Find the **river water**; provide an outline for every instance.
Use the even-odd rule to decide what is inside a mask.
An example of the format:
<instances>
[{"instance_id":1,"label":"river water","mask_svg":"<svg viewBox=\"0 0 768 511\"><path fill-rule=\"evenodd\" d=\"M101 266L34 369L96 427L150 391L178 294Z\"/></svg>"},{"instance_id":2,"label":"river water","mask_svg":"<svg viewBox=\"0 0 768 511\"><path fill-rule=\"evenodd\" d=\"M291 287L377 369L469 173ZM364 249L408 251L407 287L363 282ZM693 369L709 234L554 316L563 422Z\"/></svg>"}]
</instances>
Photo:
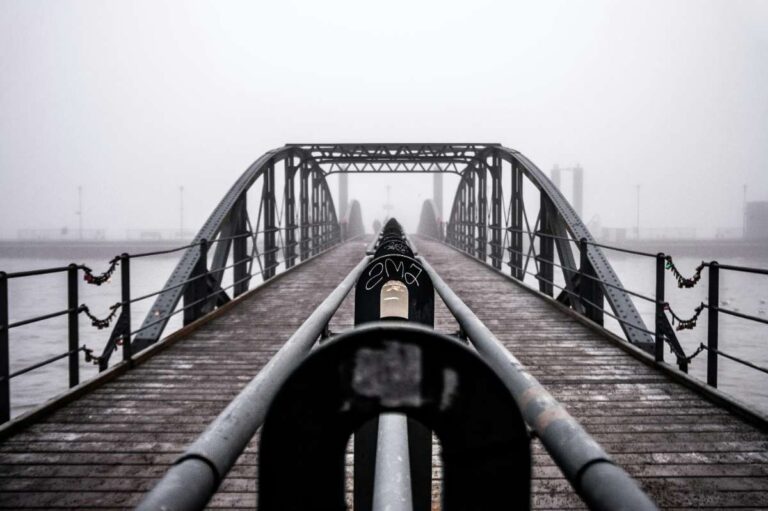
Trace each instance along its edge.
<instances>
[{"instance_id":1,"label":"river water","mask_svg":"<svg viewBox=\"0 0 768 511\"><path fill-rule=\"evenodd\" d=\"M10 333L10 360L12 372L67 351L67 319L64 316L13 329ZM66 273L9 280L10 314L11 322L65 309L67 302ZM11 381L12 415L16 416L65 391L68 385L67 360L64 359L15 378ZM768 367L768 326L721 314L720 321L720 350L764 367ZM765 318L768 310L768 277L721 271L721 306ZM720 357L719 365L719 388L754 408L768 413L768 375ZM81 252L75 255L54 250L31 257L14 256L6 250L0 252L0 271L13 272L68 264L73 260L90 266L97 274L106 268L108 259L102 250ZM652 297L655 291L655 260L612 252L606 253L626 288ZM131 260L132 297L159 290L177 262L178 254ZM680 317L689 317L700 302L706 301L707 271L695 289L679 290L669 272L666 279L667 300ZM80 284L80 303L86 303L97 316L106 316L109 306L120 300L119 270L111 281L99 287ZM96 330L82 314L80 320L80 341L100 355L111 329ZM694 330L678 332L681 343L689 355L706 339L706 310ZM720 263L768 268L768 255L764 257L735 257L728 260L721 258ZM138 327L152 304L152 299L134 304L132 311L134 329ZM649 329L653 330L654 304L635 299L636 304ZM702 353L691 363L690 374L706 380L706 353ZM674 260L683 273L690 275L701 260L693 257L679 257ZM97 367L84 361L81 355L80 367L81 381L97 375ZM170 332L181 326L181 313L171 319L166 331ZM617 323L606 316L606 326L616 332L621 333ZM674 363L674 358L667 349L666 360ZM119 360L122 354L115 352L112 360Z\"/></svg>"}]
</instances>

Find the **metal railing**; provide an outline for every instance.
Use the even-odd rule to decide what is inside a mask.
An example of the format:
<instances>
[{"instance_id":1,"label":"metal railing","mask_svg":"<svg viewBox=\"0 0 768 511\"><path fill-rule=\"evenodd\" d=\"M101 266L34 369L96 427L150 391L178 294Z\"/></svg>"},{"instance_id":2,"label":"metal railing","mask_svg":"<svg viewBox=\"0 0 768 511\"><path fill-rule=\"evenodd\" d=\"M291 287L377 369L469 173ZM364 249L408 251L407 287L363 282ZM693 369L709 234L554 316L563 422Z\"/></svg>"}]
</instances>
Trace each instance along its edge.
<instances>
[{"instance_id":1,"label":"metal railing","mask_svg":"<svg viewBox=\"0 0 768 511\"><path fill-rule=\"evenodd\" d=\"M137 507L142 510L167 509L203 509L266 419L269 407L288 378L322 338L327 325L372 258L372 253L381 238L377 235L369 245L366 255L291 337L268 363L180 457ZM527 371L447 285L422 256L417 259L431 279L435 289L459 324L464 337L500 378L518 405L523 418L547 450L572 486L590 509L617 509L650 510L658 508L637 484ZM377 469L374 489L391 490L386 501L406 509L410 505L403 479L397 481L391 470L386 473ZM394 451L408 452L407 444L394 446L391 438L384 443ZM386 464L388 459L379 459L384 449L376 449L376 464ZM398 467L409 464L404 458L398 460Z\"/></svg>"},{"instance_id":2,"label":"metal railing","mask_svg":"<svg viewBox=\"0 0 768 511\"><path fill-rule=\"evenodd\" d=\"M98 363L100 371L107 370L111 355L121 347L123 361L130 363L135 353L133 340L137 334L158 324L165 324L170 318L180 313L185 313L185 324L195 320L230 300L227 291L260 275L264 281L274 275L281 265L286 266L286 257L275 256L269 266L259 264L259 271L253 271L254 253L217 269L208 270L206 265L201 266L201 270L182 282L138 296L131 296L131 260L171 254L185 250L198 249L202 260L206 260L209 248L215 244L246 237L255 239L262 231L228 237L220 237L210 242L204 240L168 249L132 254L124 253L112 259L107 270L96 276L88 266L80 264L9 273L0 272L0 423L8 421L11 413L10 380L63 359L68 358L68 375L70 388L80 384L79 353L84 352L86 362ZM8 280L33 277L66 272L68 305L66 309L10 323ZM10 331L15 328L67 315L68 325L68 350L13 372L10 371ZM169 313L161 315L135 329L131 327L132 305L177 288L187 288L216 274L224 272L244 263L248 263L249 271L225 287L216 286L214 290L185 303ZM110 307L108 316L102 319L94 316L88 306L79 302L79 281L81 277L87 283L99 286L108 281L119 267L121 300ZM86 314L95 328L102 329L110 326L115 319L116 326L109 337L101 355L94 355L92 349L80 344L80 331L79 318L80 314ZM293 243L304 243L311 248L301 259L320 254L338 244L342 240L337 236L330 238L324 229L313 237ZM280 245L270 250L275 253L288 250L288 246ZM260 251L261 256L268 251Z\"/></svg>"},{"instance_id":3,"label":"metal railing","mask_svg":"<svg viewBox=\"0 0 768 511\"><path fill-rule=\"evenodd\" d=\"M525 368L442 279L425 259L419 255L418 259L433 282L435 290L456 320L471 344L502 380L509 390L517 403L525 421L534 432L569 482L590 509L657 509L655 505L626 471L614 463L611 458L604 450L536 379Z\"/></svg>"},{"instance_id":4,"label":"metal railing","mask_svg":"<svg viewBox=\"0 0 768 511\"><path fill-rule=\"evenodd\" d=\"M209 500L265 419L269 406L283 383L309 352L318 339L323 336L332 317L347 295L370 260L367 254L357 265L314 311L266 365L208 427L204 433L192 444L148 494L137 508L146 510L167 509L203 509Z\"/></svg>"},{"instance_id":5,"label":"metal railing","mask_svg":"<svg viewBox=\"0 0 768 511\"><path fill-rule=\"evenodd\" d=\"M568 236L559 236L546 233L506 228L511 231L517 231L535 238L548 238L561 240L576 246L580 257L579 267L560 264L551 259L545 262L581 279L580 285L569 289L568 285L560 285L525 268L517 268L524 276L528 275L555 288L560 291L560 301L567 297L581 306L573 307L592 320L602 314L607 315L626 327L648 334L654 338L654 357L657 362L664 362L664 347L666 343L675 356L678 367L684 372L688 372L690 363L702 352L707 351L706 381L709 386L718 387L718 357L723 357L757 371L768 374L768 369L723 351L719 349L719 315L723 314L760 324L768 325L768 319L720 307L720 270L766 276L768 269L755 268L726 264L720 264L716 261L703 262L697 267L693 277L688 278L679 273L671 256L664 253L651 253L582 239L576 240ZM584 259L589 246L655 260L655 295L651 296L606 282L591 271L585 271L589 266L589 261ZM586 290L585 280L607 288L616 288L633 297L654 305L654 331L619 317L605 308L601 299L596 301ZM707 303L702 302L691 318L682 318L676 314L666 299L665 277L667 272L672 272L681 289L692 289L700 280L706 268L708 275ZM678 322L677 330L691 329L696 326L696 320L704 309L708 311L707 338L706 343L702 342L694 352L686 354L675 333L674 322ZM455 247L476 258L476 254L452 243ZM510 268L514 268L514 261L505 262ZM505 247L509 252L517 252L511 247ZM537 255L536 259L541 261L543 256Z\"/></svg>"},{"instance_id":6,"label":"metal railing","mask_svg":"<svg viewBox=\"0 0 768 511\"><path fill-rule=\"evenodd\" d=\"M28 271L10 273L0 272L0 423L10 420L10 380L16 377L64 358L68 358L68 366L69 386L73 387L79 384L79 353L83 350L88 358L90 351L84 346L79 346L79 325L78 316L83 311L78 302L78 273L82 266L71 264L67 266ZM68 304L67 309L30 318L10 323L9 318L9 302L8 281L12 279L52 274L67 273L67 288ZM10 330L19 327L62 316L67 315L68 329L68 351L10 373Z\"/></svg>"}]
</instances>

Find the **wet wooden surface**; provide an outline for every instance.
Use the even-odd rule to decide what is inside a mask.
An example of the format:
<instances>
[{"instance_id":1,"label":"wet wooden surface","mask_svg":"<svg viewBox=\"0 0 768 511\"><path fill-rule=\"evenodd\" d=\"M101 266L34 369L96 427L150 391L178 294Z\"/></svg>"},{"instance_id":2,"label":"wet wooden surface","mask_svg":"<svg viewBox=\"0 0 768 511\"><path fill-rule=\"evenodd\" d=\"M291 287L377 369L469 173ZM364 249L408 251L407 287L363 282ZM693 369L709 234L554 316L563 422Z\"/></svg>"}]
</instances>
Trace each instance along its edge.
<instances>
[{"instance_id":1,"label":"wet wooden surface","mask_svg":"<svg viewBox=\"0 0 768 511\"><path fill-rule=\"evenodd\" d=\"M218 318L140 366L0 443L0 508L124 508L134 506L189 443L195 439L364 254L364 243L356 242L342 246L256 292L223 317ZM449 248L418 239L419 248L445 280L503 342L642 486L664 508L768 508L768 436L630 357L601 336L491 270ZM533 508L538 509L580 508L580 501L538 442L533 442ZM212 508L255 508L256 501L257 437L237 462L211 503ZM336 333L353 325L353 300L348 296L330 325ZM451 334L458 328L439 298L436 303L437 329Z\"/></svg>"},{"instance_id":2,"label":"wet wooden surface","mask_svg":"<svg viewBox=\"0 0 768 511\"><path fill-rule=\"evenodd\" d=\"M0 443L0 508L22 508L127 508L135 506L184 449L191 443L274 354L310 313L363 257L366 244L359 241L348 243L307 263L257 291L225 315L211 322L139 366ZM255 507L257 452L255 439L230 473L211 503L212 508Z\"/></svg>"},{"instance_id":3,"label":"wet wooden surface","mask_svg":"<svg viewBox=\"0 0 768 511\"><path fill-rule=\"evenodd\" d=\"M499 339L567 409L622 467L630 473L663 509L733 508L768 508L768 434L760 431L628 355L602 336L481 264L445 246L423 239L416 239L419 250L446 282L493 332ZM533 452L533 504L536 509L580 508L581 503L539 442L535 440ZM438 308L438 328L453 328L454 321L444 308Z\"/></svg>"}]
</instances>

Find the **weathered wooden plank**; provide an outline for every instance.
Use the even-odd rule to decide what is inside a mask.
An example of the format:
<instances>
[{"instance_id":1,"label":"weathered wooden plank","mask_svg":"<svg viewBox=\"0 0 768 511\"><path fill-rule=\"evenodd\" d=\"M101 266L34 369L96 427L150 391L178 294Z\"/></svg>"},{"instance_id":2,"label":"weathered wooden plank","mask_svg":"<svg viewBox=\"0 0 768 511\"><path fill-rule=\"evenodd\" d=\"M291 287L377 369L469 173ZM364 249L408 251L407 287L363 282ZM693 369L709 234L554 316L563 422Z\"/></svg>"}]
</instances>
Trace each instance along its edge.
<instances>
[{"instance_id":1,"label":"weathered wooden plank","mask_svg":"<svg viewBox=\"0 0 768 511\"><path fill-rule=\"evenodd\" d=\"M128 508L134 506L170 465L274 354L299 325L363 256L359 248L348 244L317 258L259 290L225 315L216 319L136 368L4 441L0 446L0 507L23 508ZM213 501L231 509L240 502L255 503L257 442L255 438L221 486L221 495Z\"/></svg>"},{"instance_id":2,"label":"weathered wooden plank","mask_svg":"<svg viewBox=\"0 0 768 511\"><path fill-rule=\"evenodd\" d=\"M474 311L517 358L545 385L628 472L639 478L639 482L663 508L736 507L768 508L768 436L687 389L670 381L662 374L632 358L596 333L480 264L442 245L426 240L418 239L419 249L441 276ZM538 441L533 444L533 508L538 509L562 509L577 508L582 505Z\"/></svg>"}]
</instances>

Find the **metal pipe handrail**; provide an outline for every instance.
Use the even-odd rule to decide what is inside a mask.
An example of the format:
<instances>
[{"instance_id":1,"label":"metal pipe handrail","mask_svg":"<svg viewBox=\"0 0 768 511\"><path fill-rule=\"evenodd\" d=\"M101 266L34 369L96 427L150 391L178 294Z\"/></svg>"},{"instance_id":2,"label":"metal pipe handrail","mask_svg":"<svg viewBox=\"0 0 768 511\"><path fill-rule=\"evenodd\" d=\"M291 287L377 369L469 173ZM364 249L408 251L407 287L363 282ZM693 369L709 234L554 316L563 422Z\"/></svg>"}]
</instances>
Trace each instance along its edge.
<instances>
[{"instance_id":1,"label":"metal pipe handrail","mask_svg":"<svg viewBox=\"0 0 768 511\"><path fill-rule=\"evenodd\" d=\"M0 381L9 380L13 378L27 373L44 366L70 356L75 353L82 351L88 352L89 351L84 344L76 349L54 356L21 369L9 374L7 377L0 377Z\"/></svg>"},{"instance_id":2,"label":"metal pipe handrail","mask_svg":"<svg viewBox=\"0 0 768 511\"><path fill-rule=\"evenodd\" d=\"M623 291L631 295L655 304L661 304L666 303L658 301L655 299L630 290L624 287L614 285L605 281L604 280L581 271L580 269L565 266L543 258L539 254L534 254L534 258L539 261L543 260L549 264L587 278L591 280L612 288ZM523 255L527 255L526 253L516 250L511 247L507 247L508 250L515 253ZM546 282L551 283L543 278L526 271L527 273L543 280ZM506 262L507 265L514 266L512 262Z\"/></svg>"},{"instance_id":3,"label":"metal pipe handrail","mask_svg":"<svg viewBox=\"0 0 768 511\"><path fill-rule=\"evenodd\" d=\"M67 266L63 267L53 267L44 269L23 271L10 273L0 272L0 273L4 273L4 278L11 279L31 276L46 275L44 274L60 273L68 271L70 267Z\"/></svg>"},{"instance_id":4,"label":"metal pipe handrail","mask_svg":"<svg viewBox=\"0 0 768 511\"><path fill-rule=\"evenodd\" d=\"M715 348L711 348L702 343L700 343L699 351L706 350L714 353L719 356L722 356L733 361L741 364L751 368L758 371L768 374L768 369L757 365L721 351L721 350Z\"/></svg>"},{"instance_id":5,"label":"metal pipe handrail","mask_svg":"<svg viewBox=\"0 0 768 511\"><path fill-rule=\"evenodd\" d=\"M717 306L713 306L709 304L703 304L707 309L711 309L724 314L764 324L768 324L768 320L747 314L742 313L728 309L722 308Z\"/></svg>"},{"instance_id":6,"label":"metal pipe handrail","mask_svg":"<svg viewBox=\"0 0 768 511\"><path fill-rule=\"evenodd\" d=\"M598 309L621 324L628 326L638 331L654 335L655 333L645 328L636 325L628 321L624 320L613 314L603 307L602 307L572 291L538 275L526 270L525 273L553 286L578 300Z\"/></svg>"},{"instance_id":7,"label":"metal pipe handrail","mask_svg":"<svg viewBox=\"0 0 768 511\"><path fill-rule=\"evenodd\" d=\"M398 413L383 413L379 415L378 434L376 445L372 511L413 511L413 501L411 484L411 466L409 454L408 420L406 415Z\"/></svg>"},{"instance_id":8,"label":"metal pipe handrail","mask_svg":"<svg viewBox=\"0 0 768 511\"><path fill-rule=\"evenodd\" d=\"M590 436L581 426L537 381L449 287L423 257L419 255L418 259L431 279L435 289L481 356L493 368L512 394L520 409L526 422L540 439L545 448L571 484L591 509L625 509L636 510L658 508L626 472L612 461L610 457Z\"/></svg>"},{"instance_id":9,"label":"metal pipe handrail","mask_svg":"<svg viewBox=\"0 0 768 511\"><path fill-rule=\"evenodd\" d=\"M188 448L138 506L138 510L177 509L203 509L221 482L263 422L271 402L283 383L305 357L322 333L326 325L343 301L370 260L369 255L362 259L314 311L267 364L209 426L205 432Z\"/></svg>"},{"instance_id":10,"label":"metal pipe handrail","mask_svg":"<svg viewBox=\"0 0 768 511\"><path fill-rule=\"evenodd\" d=\"M72 309L67 309L51 313L30 318L5 325L0 325L0 330L9 330L18 327L61 316L74 312L80 312L79 308L74 308Z\"/></svg>"},{"instance_id":11,"label":"metal pipe handrail","mask_svg":"<svg viewBox=\"0 0 768 511\"><path fill-rule=\"evenodd\" d=\"M741 272L757 274L764 275L768 275L768 269L755 268L751 267L747 267L735 265L722 264L718 263L719 269L723 270L727 270ZM710 267L712 264L712 262L705 262L703 266Z\"/></svg>"}]
</instances>

